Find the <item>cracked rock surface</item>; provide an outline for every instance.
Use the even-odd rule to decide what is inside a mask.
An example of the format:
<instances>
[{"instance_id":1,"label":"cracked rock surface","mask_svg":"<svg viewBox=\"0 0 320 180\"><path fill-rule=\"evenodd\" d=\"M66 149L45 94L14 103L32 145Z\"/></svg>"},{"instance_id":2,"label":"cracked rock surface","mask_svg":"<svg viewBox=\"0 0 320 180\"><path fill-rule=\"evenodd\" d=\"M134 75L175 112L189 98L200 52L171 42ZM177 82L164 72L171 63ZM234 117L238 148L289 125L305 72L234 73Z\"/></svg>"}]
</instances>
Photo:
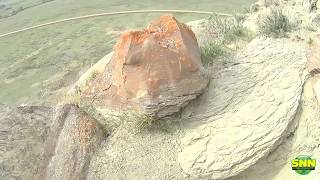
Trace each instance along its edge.
<instances>
[{"instance_id":1,"label":"cracked rock surface","mask_svg":"<svg viewBox=\"0 0 320 180\"><path fill-rule=\"evenodd\" d=\"M252 180L250 179L268 180L272 179L277 180L315 180L320 178L320 169L318 168L306 176L302 176L291 170L291 160L299 155L303 154L310 155L316 158L320 156L320 111L313 88L311 79L308 79L304 86L304 90L299 109L288 134L281 145L276 148L272 153L258 161L257 163L238 175L227 180Z\"/></svg>"},{"instance_id":2,"label":"cracked rock surface","mask_svg":"<svg viewBox=\"0 0 320 180\"><path fill-rule=\"evenodd\" d=\"M301 96L307 73L305 69L306 58L306 47L300 42L296 42L289 39L274 39L256 38L247 47L234 57L233 63L227 63L214 69L208 89L205 93L186 107L181 114L182 119L176 119L176 123L167 124L164 131L158 127L146 134L131 134L121 128L117 129L110 138L108 143L104 143L95 155L90 165L88 177L92 179L104 179L105 177L117 179L124 179L128 177L132 179L225 179L229 177L236 177L240 173L258 162L278 147L285 138L293 131L291 127L295 126L294 119L298 113ZM258 179L260 175L254 174L248 178ZM161 121L160 124L166 124L167 121Z\"/></svg>"},{"instance_id":3,"label":"cracked rock surface","mask_svg":"<svg viewBox=\"0 0 320 180\"><path fill-rule=\"evenodd\" d=\"M208 78L205 70L202 64L200 50L195 36L191 29L184 24L177 21L173 16L166 15L154 20L146 29L139 31L129 31L124 33L114 47L114 52L103 73L98 74L93 76L81 96L81 100L86 104L91 103L96 107L104 109L129 110L133 110L146 115L154 117L163 117L174 114L203 92L208 83Z\"/></svg>"},{"instance_id":4,"label":"cracked rock surface","mask_svg":"<svg viewBox=\"0 0 320 180\"><path fill-rule=\"evenodd\" d=\"M91 154L104 138L104 131L98 122L93 118L76 106L68 104L61 107L24 106L13 108L0 104L0 179L49 180L80 180L86 178L86 171L90 161Z\"/></svg>"},{"instance_id":5,"label":"cracked rock surface","mask_svg":"<svg viewBox=\"0 0 320 180\"><path fill-rule=\"evenodd\" d=\"M286 133L288 127L294 118L298 108L306 75L305 71L306 55L305 48L299 44L285 39L263 39L259 38L252 41L244 51L237 55L236 59L236 63L215 73L212 78L209 92L204 95L199 103L193 107L194 111L191 115L190 119L197 119L200 121L187 127L186 134L182 141L182 151L178 156L178 160L184 172L190 175L191 178L222 179L236 175L257 162L261 158L269 153L280 144L282 139ZM290 42L290 47L286 45Z\"/></svg>"},{"instance_id":6,"label":"cracked rock surface","mask_svg":"<svg viewBox=\"0 0 320 180\"><path fill-rule=\"evenodd\" d=\"M76 106L74 105L68 104L61 107L59 107L52 125L50 129L50 135L47 140L46 145L47 150L46 155L48 158L48 165L39 179L52 180L79 180L86 179L86 171L91 158L91 154L99 145L104 138L104 131L98 122Z\"/></svg>"}]
</instances>

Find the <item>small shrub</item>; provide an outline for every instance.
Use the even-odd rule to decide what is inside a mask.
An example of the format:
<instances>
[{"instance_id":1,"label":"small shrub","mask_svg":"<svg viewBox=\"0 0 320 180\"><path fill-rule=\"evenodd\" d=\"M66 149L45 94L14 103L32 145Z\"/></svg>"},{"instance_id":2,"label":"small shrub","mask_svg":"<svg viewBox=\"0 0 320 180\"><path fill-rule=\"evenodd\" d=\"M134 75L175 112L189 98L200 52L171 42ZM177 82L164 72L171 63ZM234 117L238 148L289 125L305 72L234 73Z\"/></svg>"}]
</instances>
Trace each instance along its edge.
<instances>
[{"instance_id":1,"label":"small shrub","mask_svg":"<svg viewBox=\"0 0 320 180\"><path fill-rule=\"evenodd\" d=\"M264 0L263 4L264 4L265 7L277 6L281 5L280 4L279 0Z\"/></svg>"},{"instance_id":2,"label":"small shrub","mask_svg":"<svg viewBox=\"0 0 320 180\"><path fill-rule=\"evenodd\" d=\"M239 40L250 40L251 38L249 31L245 28L242 24L246 16L240 14L236 14L233 18L225 18L217 16L211 16L208 20L205 30L205 36L206 38L203 46L201 46L201 55L202 61L204 65L211 65L214 61L227 54L229 50L226 45Z\"/></svg>"},{"instance_id":3,"label":"small shrub","mask_svg":"<svg viewBox=\"0 0 320 180\"><path fill-rule=\"evenodd\" d=\"M206 43L212 42L221 43L224 41L225 34L231 29L231 24L229 19L218 17L220 16L211 16L212 17L209 17L207 25L206 23L205 32L205 36L207 42Z\"/></svg>"},{"instance_id":4,"label":"small shrub","mask_svg":"<svg viewBox=\"0 0 320 180\"><path fill-rule=\"evenodd\" d=\"M310 36L307 42L310 46L313 42L313 40Z\"/></svg>"},{"instance_id":5,"label":"small shrub","mask_svg":"<svg viewBox=\"0 0 320 180\"><path fill-rule=\"evenodd\" d=\"M225 47L224 47L222 43L210 42L201 47L201 55L202 63L207 66L208 65L212 64L214 60L220 57L226 53Z\"/></svg>"},{"instance_id":6,"label":"small shrub","mask_svg":"<svg viewBox=\"0 0 320 180\"><path fill-rule=\"evenodd\" d=\"M134 130L141 131L149 128L153 125L155 118L153 118L149 116L137 113L137 112L128 111L120 114L119 117L120 121L125 127L130 128Z\"/></svg>"},{"instance_id":7,"label":"small shrub","mask_svg":"<svg viewBox=\"0 0 320 180\"><path fill-rule=\"evenodd\" d=\"M98 72L94 70L91 74L90 76L90 80L93 80L97 77L98 73Z\"/></svg>"},{"instance_id":8,"label":"small shrub","mask_svg":"<svg viewBox=\"0 0 320 180\"><path fill-rule=\"evenodd\" d=\"M279 37L284 37L288 35L286 33L291 31L293 27L293 26L290 22L287 16L285 16L281 10L277 10L273 9L270 14L265 16L260 19L259 30L260 28L260 33L268 36Z\"/></svg>"},{"instance_id":9,"label":"small shrub","mask_svg":"<svg viewBox=\"0 0 320 180\"><path fill-rule=\"evenodd\" d=\"M309 25L305 27L305 29L312 32L316 32L317 31L317 27L311 24L309 24Z\"/></svg>"},{"instance_id":10,"label":"small shrub","mask_svg":"<svg viewBox=\"0 0 320 180\"><path fill-rule=\"evenodd\" d=\"M239 39L246 40L250 40L251 38L249 31L244 27L241 25L237 24L225 34L225 43L229 43L233 41L235 41Z\"/></svg>"}]
</instances>

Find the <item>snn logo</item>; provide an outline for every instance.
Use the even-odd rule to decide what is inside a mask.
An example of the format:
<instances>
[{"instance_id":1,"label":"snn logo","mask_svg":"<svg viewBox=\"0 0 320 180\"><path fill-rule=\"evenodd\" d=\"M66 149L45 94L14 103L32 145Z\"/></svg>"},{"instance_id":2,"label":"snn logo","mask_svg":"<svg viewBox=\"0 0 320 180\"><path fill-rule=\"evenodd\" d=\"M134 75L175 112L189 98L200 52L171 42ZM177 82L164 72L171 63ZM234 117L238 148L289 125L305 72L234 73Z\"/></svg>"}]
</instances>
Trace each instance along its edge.
<instances>
[{"instance_id":1,"label":"snn logo","mask_svg":"<svg viewBox=\"0 0 320 180\"><path fill-rule=\"evenodd\" d=\"M314 159L309 156L303 155L301 155L292 160L291 165L293 170L297 173L301 175L305 175L309 174L312 170L315 170L316 164L316 159Z\"/></svg>"},{"instance_id":2,"label":"snn logo","mask_svg":"<svg viewBox=\"0 0 320 180\"><path fill-rule=\"evenodd\" d=\"M314 159L295 159L293 160L292 161L292 170L315 170L316 164L316 160Z\"/></svg>"}]
</instances>

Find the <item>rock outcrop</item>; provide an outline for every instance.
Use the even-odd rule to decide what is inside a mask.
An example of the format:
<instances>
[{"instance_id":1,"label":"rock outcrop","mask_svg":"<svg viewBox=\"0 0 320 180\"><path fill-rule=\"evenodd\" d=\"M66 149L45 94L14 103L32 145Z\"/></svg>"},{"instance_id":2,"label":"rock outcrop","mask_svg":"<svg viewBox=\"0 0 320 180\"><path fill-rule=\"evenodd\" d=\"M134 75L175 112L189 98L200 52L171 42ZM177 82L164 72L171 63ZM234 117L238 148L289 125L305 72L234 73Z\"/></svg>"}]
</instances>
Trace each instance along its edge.
<instances>
[{"instance_id":1,"label":"rock outcrop","mask_svg":"<svg viewBox=\"0 0 320 180\"><path fill-rule=\"evenodd\" d=\"M49 158L49 162L40 179L51 180L79 180L86 179L86 170L90 162L90 155L99 145L104 138L104 133L100 124L86 113L74 105L68 104L58 109L53 123L50 130L50 135L47 140L46 145L46 154Z\"/></svg>"},{"instance_id":2,"label":"rock outcrop","mask_svg":"<svg viewBox=\"0 0 320 180\"><path fill-rule=\"evenodd\" d=\"M208 93L204 94L199 103L189 108L193 111L191 118L194 122L190 125L187 125L186 135L182 140L182 152L178 155L178 160L184 172L188 174L193 178L216 179L224 179L236 175L254 164L261 158L265 156L278 146L286 135L289 127L297 112L307 72L304 71L306 60L306 48L298 43L283 39L278 40L258 38L252 41L245 50L238 55L235 63L228 66L213 74L212 85L210 85ZM286 45L290 42L290 47ZM198 118L198 122L194 121Z\"/></svg>"},{"instance_id":3,"label":"rock outcrop","mask_svg":"<svg viewBox=\"0 0 320 180\"><path fill-rule=\"evenodd\" d=\"M256 38L245 49L237 54L231 62L215 68L215 70L211 75L212 80L207 91L198 99L187 106L182 112L183 123L169 125L172 129L169 133L165 133L160 130L152 133L133 135L122 129L115 131L108 144L104 144L94 157L94 162L90 166L88 177L94 179L112 178L121 179L128 177L135 179L222 179L235 176L258 162L279 146L288 136L294 132L297 123L301 96L306 77L305 64L307 60L307 50L303 43L286 39ZM166 125L166 121L159 121L161 127ZM135 171L129 171L134 167L140 167ZM257 179L261 176L253 176L253 179ZM154 163L157 159L161 162ZM166 126L166 130L171 129Z\"/></svg>"},{"instance_id":4,"label":"rock outcrop","mask_svg":"<svg viewBox=\"0 0 320 180\"><path fill-rule=\"evenodd\" d=\"M91 154L104 138L104 133L102 128L97 121L89 116L75 105L65 105L60 108L54 108L38 106L27 106L15 108L10 108L0 104L0 121L1 125L0 132L0 179L21 179L32 180L36 179L47 180L76 180L85 179L87 167L90 161Z\"/></svg>"},{"instance_id":5,"label":"rock outcrop","mask_svg":"<svg viewBox=\"0 0 320 180\"><path fill-rule=\"evenodd\" d=\"M320 34L318 34L314 40L314 41L310 46L310 54L308 58L307 67L311 77L311 81L313 85L314 92L318 101L319 105L320 103L320 54L319 56L320 48Z\"/></svg>"},{"instance_id":6,"label":"rock outcrop","mask_svg":"<svg viewBox=\"0 0 320 180\"><path fill-rule=\"evenodd\" d=\"M315 180L320 178L320 169L317 169L306 176L302 176L292 171L291 170L291 160L297 156L303 154L310 155L316 158L320 156L320 109L314 94L311 79L308 79L305 83L300 106L293 123L286 137L284 138L283 143L272 152L245 171L234 177L227 180L253 180L257 179L270 180Z\"/></svg>"},{"instance_id":7,"label":"rock outcrop","mask_svg":"<svg viewBox=\"0 0 320 180\"><path fill-rule=\"evenodd\" d=\"M0 105L0 179L43 179L47 180L62 179L221 179L230 178L234 180L245 179L261 179L261 175L267 179L293 179L297 177L287 172L291 164L286 162L300 153L308 153L315 156L319 156L320 140L320 121L319 106L315 100L315 96L320 99L320 87L319 38L312 43L309 58L306 43L300 38L295 38L295 34L289 34L290 38L275 39L259 37L254 39L242 50L221 64L217 61L208 77L201 64L199 50L195 36L190 29L170 16L164 16L151 24L145 31L126 32L115 47L115 51L106 56L82 76L71 93L80 95L80 105L92 105L93 116L88 115L81 107L69 104L59 108L33 106L29 107L9 108ZM119 114L106 112L102 113L101 108L113 108L123 110L135 110L151 116L162 117L178 111L188 103L179 117L166 118L155 122L150 129L135 134L113 121ZM104 117L99 121L107 127L109 122L116 124L117 128L112 128L112 136L100 147L96 153L92 153L104 139L105 133L98 121L98 115ZM208 83L208 78L212 81L205 93L195 101L189 102L203 92ZM320 173L318 169L310 177L317 180ZM272 171L282 168L286 170L278 175ZM294 6L292 13L302 6ZM259 6L256 11L266 9ZM306 81L309 71L311 78ZM305 66L308 59L307 72ZM269 163L270 158L273 164Z\"/></svg>"},{"instance_id":8,"label":"rock outcrop","mask_svg":"<svg viewBox=\"0 0 320 180\"><path fill-rule=\"evenodd\" d=\"M203 92L208 83L208 79L201 62L200 51L194 34L185 24L178 22L173 16L161 16L160 18L152 22L147 29L140 31L132 31L124 33L114 49L114 53L106 67L104 72L96 76L93 81L88 83L88 87L82 94L82 101L92 103L95 107L104 108L116 108L124 110L135 110L143 114L155 117L163 117L177 112L189 102Z\"/></svg>"}]
</instances>

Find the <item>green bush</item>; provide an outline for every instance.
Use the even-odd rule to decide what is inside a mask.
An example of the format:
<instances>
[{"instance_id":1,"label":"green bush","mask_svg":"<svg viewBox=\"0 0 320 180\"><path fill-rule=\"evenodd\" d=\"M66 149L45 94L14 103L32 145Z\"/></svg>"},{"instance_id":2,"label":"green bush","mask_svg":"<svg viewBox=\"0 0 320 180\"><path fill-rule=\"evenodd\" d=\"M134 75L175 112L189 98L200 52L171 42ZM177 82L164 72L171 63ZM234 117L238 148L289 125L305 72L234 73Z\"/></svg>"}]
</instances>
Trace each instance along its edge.
<instances>
[{"instance_id":1,"label":"green bush","mask_svg":"<svg viewBox=\"0 0 320 180\"><path fill-rule=\"evenodd\" d=\"M126 127L135 131L141 131L150 128L153 124L156 119L152 117L145 115L137 113L139 112L130 111L126 111L128 112L123 112L123 113L119 115L120 122Z\"/></svg>"},{"instance_id":2,"label":"green bush","mask_svg":"<svg viewBox=\"0 0 320 180\"><path fill-rule=\"evenodd\" d=\"M226 53L226 51L224 45L222 43L210 42L201 47L201 55L202 63L206 66L212 64L214 60L220 57Z\"/></svg>"},{"instance_id":3,"label":"green bush","mask_svg":"<svg viewBox=\"0 0 320 180\"><path fill-rule=\"evenodd\" d=\"M246 41L251 39L250 33L242 24L245 17L241 14L237 14L232 18L227 18L216 16L211 16L208 20L208 22L205 27L205 41L201 47L201 55L202 61L204 65L208 65L212 64L216 60L221 59L222 56L226 55L229 50L226 45L234 42L241 39Z\"/></svg>"},{"instance_id":4,"label":"green bush","mask_svg":"<svg viewBox=\"0 0 320 180\"><path fill-rule=\"evenodd\" d=\"M242 25L236 24L227 32L226 31L225 37L225 39L224 37L226 43L229 43L233 41L236 41L237 39L248 40L250 39L250 34L248 30L244 27Z\"/></svg>"},{"instance_id":5,"label":"green bush","mask_svg":"<svg viewBox=\"0 0 320 180\"><path fill-rule=\"evenodd\" d=\"M289 32L292 30L293 26L290 22L287 16L283 14L282 10L274 9L270 11L272 12L271 13L261 18L259 22L260 22L259 25L260 33L268 36L277 37L285 37L287 36L287 32Z\"/></svg>"},{"instance_id":6,"label":"green bush","mask_svg":"<svg viewBox=\"0 0 320 180\"><path fill-rule=\"evenodd\" d=\"M313 44L314 41L310 36L307 42L309 45Z\"/></svg>"},{"instance_id":7,"label":"green bush","mask_svg":"<svg viewBox=\"0 0 320 180\"><path fill-rule=\"evenodd\" d=\"M264 4L265 7L277 6L281 5L280 4L279 0L264 0L263 4Z\"/></svg>"}]
</instances>

